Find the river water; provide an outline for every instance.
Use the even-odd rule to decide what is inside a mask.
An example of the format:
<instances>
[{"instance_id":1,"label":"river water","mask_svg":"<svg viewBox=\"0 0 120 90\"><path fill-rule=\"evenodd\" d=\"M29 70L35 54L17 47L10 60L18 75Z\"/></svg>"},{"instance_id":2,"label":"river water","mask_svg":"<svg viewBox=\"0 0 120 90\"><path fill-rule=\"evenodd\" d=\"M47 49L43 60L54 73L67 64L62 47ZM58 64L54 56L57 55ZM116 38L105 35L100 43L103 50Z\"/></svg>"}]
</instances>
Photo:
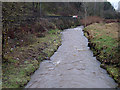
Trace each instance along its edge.
<instances>
[{"instance_id":1,"label":"river water","mask_svg":"<svg viewBox=\"0 0 120 90\"><path fill-rule=\"evenodd\" d=\"M62 32L62 44L50 59L51 60L47 60L43 61L40 65L40 68L31 76L31 80L30 81L26 86L25 88L112 88L116 87L117 84L114 81L107 73L104 69L100 68L100 62L95 59L97 58L93 56L93 52L89 49L88 45L88 41L84 34L82 30L84 28L81 26L78 27L70 29L67 29Z\"/></svg>"}]
</instances>

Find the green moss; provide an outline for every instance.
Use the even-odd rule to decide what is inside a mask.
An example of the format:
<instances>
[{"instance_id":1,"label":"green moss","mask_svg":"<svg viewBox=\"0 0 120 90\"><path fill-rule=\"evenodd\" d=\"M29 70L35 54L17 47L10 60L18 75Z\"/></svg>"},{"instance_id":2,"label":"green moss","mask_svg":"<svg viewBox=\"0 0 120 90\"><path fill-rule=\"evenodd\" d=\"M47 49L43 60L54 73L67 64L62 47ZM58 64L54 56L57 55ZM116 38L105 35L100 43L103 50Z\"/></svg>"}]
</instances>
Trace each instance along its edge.
<instances>
[{"instance_id":1,"label":"green moss","mask_svg":"<svg viewBox=\"0 0 120 90\"><path fill-rule=\"evenodd\" d=\"M50 34L56 34L60 32L61 31L57 29L53 30L55 29L52 29L47 32Z\"/></svg>"},{"instance_id":2,"label":"green moss","mask_svg":"<svg viewBox=\"0 0 120 90\"><path fill-rule=\"evenodd\" d=\"M110 56L113 56L117 51L118 50L113 49L117 47L117 41L111 37L107 36L101 36L99 37L98 37L94 39L90 42L95 43L96 43L96 48L97 50L101 50L101 54L103 55L105 53L107 54L103 56L100 56L101 57L106 57L106 55Z\"/></svg>"},{"instance_id":3,"label":"green moss","mask_svg":"<svg viewBox=\"0 0 120 90\"><path fill-rule=\"evenodd\" d=\"M13 64L5 65L3 64L4 67L3 68L4 72L3 70L3 82L2 85L3 83L3 88L16 88L23 87L30 79L30 74L34 72L39 66L39 64L34 61L28 61L27 64L19 65L21 66L16 66Z\"/></svg>"},{"instance_id":4,"label":"green moss","mask_svg":"<svg viewBox=\"0 0 120 90\"><path fill-rule=\"evenodd\" d=\"M114 79L116 81L119 83L120 83L119 79L120 81L120 79L119 75L120 77L120 73L118 72L120 72L119 68L112 66L107 66L107 70L108 72Z\"/></svg>"}]
</instances>

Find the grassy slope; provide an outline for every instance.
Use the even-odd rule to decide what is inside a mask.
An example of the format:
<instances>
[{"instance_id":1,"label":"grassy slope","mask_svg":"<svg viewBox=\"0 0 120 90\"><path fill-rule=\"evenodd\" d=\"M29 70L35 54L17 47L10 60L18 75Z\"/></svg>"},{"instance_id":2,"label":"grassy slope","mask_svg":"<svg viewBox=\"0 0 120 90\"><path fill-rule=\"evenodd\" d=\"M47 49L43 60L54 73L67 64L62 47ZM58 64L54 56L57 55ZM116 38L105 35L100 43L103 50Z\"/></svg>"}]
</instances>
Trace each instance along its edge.
<instances>
[{"instance_id":1,"label":"grassy slope","mask_svg":"<svg viewBox=\"0 0 120 90\"><path fill-rule=\"evenodd\" d=\"M45 59L49 59L49 58L57 49L60 44L61 40L60 30L50 30L46 36L41 38L33 38L36 39L36 42L31 45L24 47L18 48L14 50L9 54L8 53L5 57L6 60L7 58L9 62L7 63L3 63L3 69L2 67L3 71L3 81L2 85L4 85L1 87L6 88L15 88L24 87L30 79L30 75L39 67L39 62L40 62Z\"/></svg>"},{"instance_id":2,"label":"grassy slope","mask_svg":"<svg viewBox=\"0 0 120 90\"><path fill-rule=\"evenodd\" d=\"M89 45L93 51L94 55L96 56L99 61L101 61L102 65L101 63L101 67L105 68L108 72L114 79L116 81L119 83L120 83L120 68L119 70L120 64L119 58L118 45L119 42L118 37L118 23L107 23L109 24L101 23L96 23L92 24L88 26L84 29L85 35L89 40L90 44L89 42Z\"/></svg>"}]
</instances>

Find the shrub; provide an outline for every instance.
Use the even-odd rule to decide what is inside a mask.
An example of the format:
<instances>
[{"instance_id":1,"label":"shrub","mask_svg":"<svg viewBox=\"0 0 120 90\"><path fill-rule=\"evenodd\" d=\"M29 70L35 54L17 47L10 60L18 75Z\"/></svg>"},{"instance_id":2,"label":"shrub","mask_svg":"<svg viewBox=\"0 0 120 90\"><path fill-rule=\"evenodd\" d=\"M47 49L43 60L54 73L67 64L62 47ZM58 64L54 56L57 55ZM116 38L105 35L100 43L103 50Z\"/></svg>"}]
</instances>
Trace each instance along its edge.
<instances>
[{"instance_id":1,"label":"shrub","mask_svg":"<svg viewBox=\"0 0 120 90\"><path fill-rule=\"evenodd\" d=\"M81 24L84 25L85 25L86 22L86 25L89 25L93 23L98 23L103 21L104 19L100 17L96 16L88 16L85 20L85 18L81 20Z\"/></svg>"}]
</instances>

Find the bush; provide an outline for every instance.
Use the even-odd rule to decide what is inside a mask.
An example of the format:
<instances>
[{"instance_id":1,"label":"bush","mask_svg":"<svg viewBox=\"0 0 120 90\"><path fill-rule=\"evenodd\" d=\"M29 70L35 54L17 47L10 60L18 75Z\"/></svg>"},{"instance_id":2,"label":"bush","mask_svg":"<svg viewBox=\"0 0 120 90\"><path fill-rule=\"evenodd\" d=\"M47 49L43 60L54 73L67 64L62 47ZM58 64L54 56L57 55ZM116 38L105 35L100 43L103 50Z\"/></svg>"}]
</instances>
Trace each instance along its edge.
<instances>
[{"instance_id":1,"label":"bush","mask_svg":"<svg viewBox=\"0 0 120 90\"><path fill-rule=\"evenodd\" d=\"M103 21L104 19L100 17L96 16L88 16L85 20L85 18L81 20L82 25L85 25L86 22L86 25L89 25L93 23L98 23Z\"/></svg>"}]
</instances>

